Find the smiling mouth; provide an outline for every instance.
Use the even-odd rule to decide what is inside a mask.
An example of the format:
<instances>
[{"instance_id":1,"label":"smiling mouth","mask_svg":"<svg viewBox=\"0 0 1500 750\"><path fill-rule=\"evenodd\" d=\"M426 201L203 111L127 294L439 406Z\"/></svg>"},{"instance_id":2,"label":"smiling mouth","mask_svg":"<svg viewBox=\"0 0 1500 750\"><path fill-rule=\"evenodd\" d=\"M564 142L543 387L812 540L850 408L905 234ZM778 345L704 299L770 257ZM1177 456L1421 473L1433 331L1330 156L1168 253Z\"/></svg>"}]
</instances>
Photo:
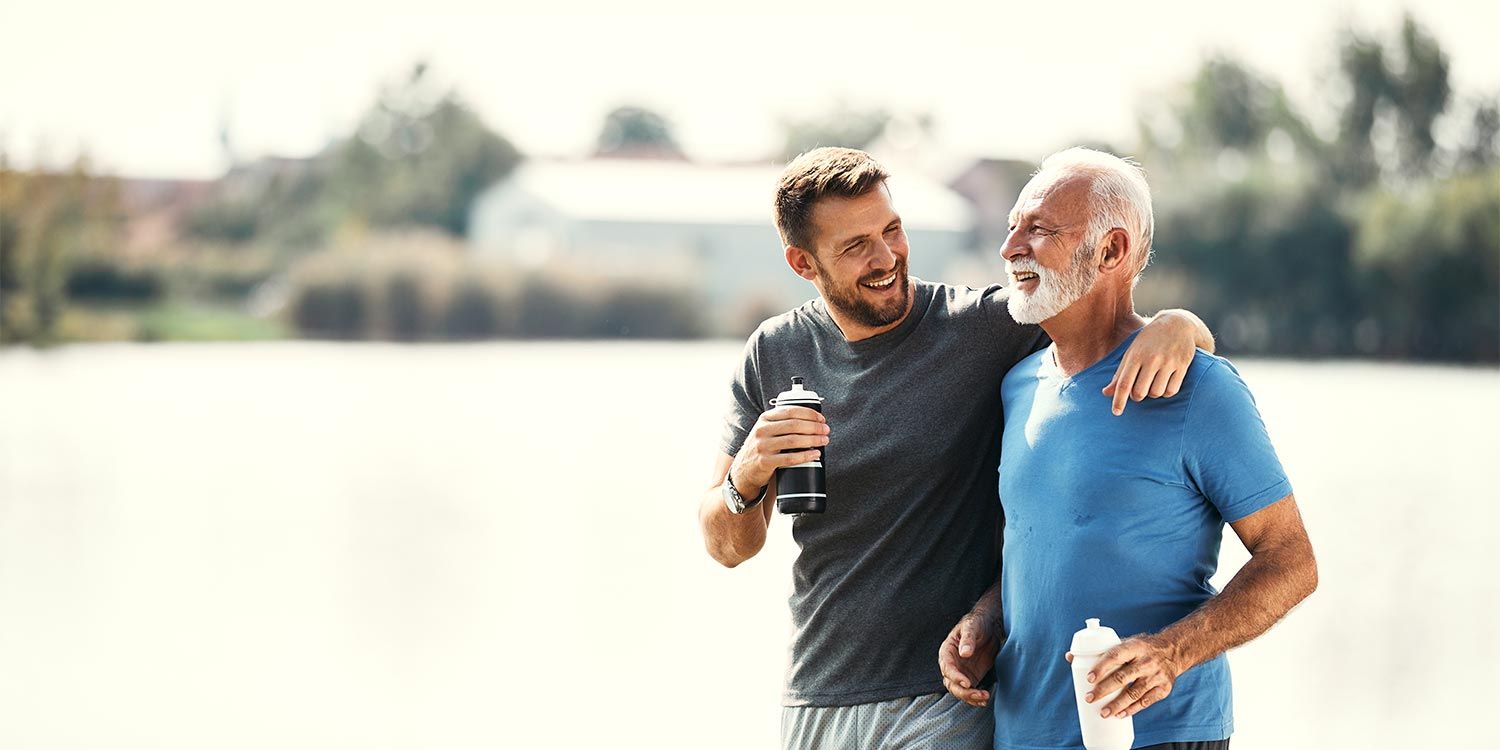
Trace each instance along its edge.
<instances>
[{"instance_id":1,"label":"smiling mouth","mask_svg":"<svg viewBox=\"0 0 1500 750\"><path fill-rule=\"evenodd\" d=\"M884 290L890 288L894 283L897 277L897 273L893 272L886 277L870 282L861 282L861 285L876 290Z\"/></svg>"},{"instance_id":2,"label":"smiling mouth","mask_svg":"<svg viewBox=\"0 0 1500 750\"><path fill-rule=\"evenodd\" d=\"M1039 275L1035 272L1023 271L1019 271L1012 274L1018 284L1038 279Z\"/></svg>"}]
</instances>

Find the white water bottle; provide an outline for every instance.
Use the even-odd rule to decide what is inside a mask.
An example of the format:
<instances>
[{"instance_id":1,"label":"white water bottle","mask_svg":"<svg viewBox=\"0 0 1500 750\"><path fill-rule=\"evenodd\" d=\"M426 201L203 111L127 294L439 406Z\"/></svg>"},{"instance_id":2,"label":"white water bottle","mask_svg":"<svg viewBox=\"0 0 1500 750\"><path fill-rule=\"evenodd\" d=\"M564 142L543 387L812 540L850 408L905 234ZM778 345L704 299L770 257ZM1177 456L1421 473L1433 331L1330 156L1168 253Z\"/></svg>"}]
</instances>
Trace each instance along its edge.
<instances>
[{"instance_id":1,"label":"white water bottle","mask_svg":"<svg viewBox=\"0 0 1500 750\"><path fill-rule=\"evenodd\" d=\"M1133 718L1113 716L1106 718L1100 716L1100 711L1122 692L1117 690L1091 703L1086 702L1085 695L1094 688L1088 681L1088 673L1098 661L1101 654L1122 641L1112 628L1100 626L1100 620L1096 618L1086 619L1086 628L1074 633L1070 650L1073 655L1071 668L1084 747L1088 750L1129 750L1134 740Z\"/></svg>"}]
</instances>

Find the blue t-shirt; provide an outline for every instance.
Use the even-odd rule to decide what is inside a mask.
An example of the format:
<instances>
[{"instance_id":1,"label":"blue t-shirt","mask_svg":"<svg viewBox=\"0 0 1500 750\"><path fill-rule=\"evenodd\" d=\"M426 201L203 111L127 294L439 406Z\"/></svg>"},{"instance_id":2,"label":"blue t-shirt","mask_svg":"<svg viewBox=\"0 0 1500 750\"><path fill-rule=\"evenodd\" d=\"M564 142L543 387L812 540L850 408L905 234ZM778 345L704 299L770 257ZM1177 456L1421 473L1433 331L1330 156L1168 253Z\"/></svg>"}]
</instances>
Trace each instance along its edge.
<instances>
[{"instance_id":1,"label":"blue t-shirt","mask_svg":"<svg viewBox=\"0 0 1500 750\"><path fill-rule=\"evenodd\" d=\"M994 696L996 750L1029 750L1082 747L1070 668L1064 658L1074 632L1095 616L1123 637L1158 631L1192 612L1218 592L1208 582L1216 570L1223 525L1249 516L1292 492L1248 388L1229 361L1198 351L1176 396L1131 403L1122 416L1111 415L1109 397L1102 396L1134 334L1106 358L1070 378L1058 370L1050 347L1015 365L1001 385L1005 421L998 484L1005 518L1002 579L1003 620L1007 639L997 657ZM1134 716L1135 747L1171 742L1210 741L1229 738L1233 727L1229 668L1222 654L1180 675L1170 696Z\"/></svg>"}]
</instances>

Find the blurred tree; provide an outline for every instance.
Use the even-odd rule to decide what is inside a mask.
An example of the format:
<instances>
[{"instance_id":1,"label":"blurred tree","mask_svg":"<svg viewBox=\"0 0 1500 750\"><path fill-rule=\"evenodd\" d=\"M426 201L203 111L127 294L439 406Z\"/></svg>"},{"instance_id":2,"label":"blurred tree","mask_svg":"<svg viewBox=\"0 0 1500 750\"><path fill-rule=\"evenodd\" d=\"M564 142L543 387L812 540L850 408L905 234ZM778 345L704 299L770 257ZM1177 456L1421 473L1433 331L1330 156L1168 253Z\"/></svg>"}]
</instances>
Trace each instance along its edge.
<instances>
[{"instance_id":1,"label":"blurred tree","mask_svg":"<svg viewBox=\"0 0 1500 750\"><path fill-rule=\"evenodd\" d=\"M98 257L114 253L121 237L123 221L117 180L92 175L87 159L81 156L68 172L59 174L13 170L0 159L0 342L28 341L37 344L52 342L67 305L66 293L71 263L80 256Z\"/></svg>"},{"instance_id":2,"label":"blurred tree","mask_svg":"<svg viewBox=\"0 0 1500 750\"><path fill-rule=\"evenodd\" d=\"M1460 171L1476 171L1500 165L1500 100L1492 96L1475 104L1468 131L1457 155L1456 164Z\"/></svg>"},{"instance_id":3,"label":"blurred tree","mask_svg":"<svg viewBox=\"0 0 1500 750\"><path fill-rule=\"evenodd\" d=\"M595 156L605 157L657 158L680 159L685 158L668 120L659 113L637 106L620 106L608 113L596 144Z\"/></svg>"},{"instance_id":4,"label":"blurred tree","mask_svg":"<svg viewBox=\"0 0 1500 750\"><path fill-rule=\"evenodd\" d=\"M1278 143L1288 152L1277 156L1287 159L1300 153L1305 156L1321 153L1324 146L1294 107L1279 84L1226 55L1214 55L1206 59L1178 95L1168 97L1168 107L1154 108L1138 122L1143 143L1140 152L1157 164L1171 164L1188 171L1227 172L1243 177L1248 175L1249 165L1268 156Z\"/></svg>"},{"instance_id":5,"label":"blurred tree","mask_svg":"<svg viewBox=\"0 0 1500 750\"><path fill-rule=\"evenodd\" d=\"M884 108L859 108L851 106L846 102L838 102L828 112L805 119L782 119L781 126L784 133L780 159L787 160L819 146L839 146L851 148L863 148L869 145L883 134L892 121L892 115Z\"/></svg>"},{"instance_id":6,"label":"blurred tree","mask_svg":"<svg viewBox=\"0 0 1500 750\"><path fill-rule=\"evenodd\" d=\"M460 237L467 231L468 211L477 195L512 172L522 157L509 141L489 129L454 93L435 84L425 63L417 63L399 83L385 87L374 106L364 115L355 136L336 141L310 160L267 159L234 168L221 182L219 197L190 216L186 228L197 236L234 242L265 241L298 249L325 244L340 228L370 225L380 227L431 226Z\"/></svg>"},{"instance_id":7,"label":"blurred tree","mask_svg":"<svg viewBox=\"0 0 1500 750\"><path fill-rule=\"evenodd\" d=\"M1371 318L1381 354L1425 359L1500 361L1500 169L1493 169L1408 189L1389 189L1373 194L1358 220L1357 260L1372 302Z\"/></svg>"},{"instance_id":8,"label":"blurred tree","mask_svg":"<svg viewBox=\"0 0 1500 750\"><path fill-rule=\"evenodd\" d=\"M1399 39L1402 62L1400 71L1393 71L1389 92L1396 109L1401 151L1401 168L1409 175L1424 174L1429 171L1436 144L1433 133L1433 124L1446 109L1451 98L1448 57L1434 37L1409 14L1404 17Z\"/></svg>"},{"instance_id":9,"label":"blurred tree","mask_svg":"<svg viewBox=\"0 0 1500 750\"><path fill-rule=\"evenodd\" d=\"M1334 178L1359 186L1369 185L1384 172L1415 178L1431 174L1438 160L1434 127L1452 99L1448 57L1434 37L1409 14L1405 16L1395 43L1386 47L1377 40L1355 32L1345 32L1340 43L1340 72L1345 93L1337 138L1332 147ZM1381 122L1389 122L1396 132L1394 162L1383 160L1374 138Z\"/></svg>"},{"instance_id":10,"label":"blurred tree","mask_svg":"<svg viewBox=\"0 0 1500 750\"><path fill-rule=\"evenodd\" d=\"M1345 32L1340 43L1339 64L1346 100L1339 116L1339 125L1333 156L1334 180L1356 186L1367 185L1379 176L1379 164L1375 156L1372 139L1375 123L1392 85L1383 47L1376 41L1353 32Z\"/></svg>"}]
</instances>

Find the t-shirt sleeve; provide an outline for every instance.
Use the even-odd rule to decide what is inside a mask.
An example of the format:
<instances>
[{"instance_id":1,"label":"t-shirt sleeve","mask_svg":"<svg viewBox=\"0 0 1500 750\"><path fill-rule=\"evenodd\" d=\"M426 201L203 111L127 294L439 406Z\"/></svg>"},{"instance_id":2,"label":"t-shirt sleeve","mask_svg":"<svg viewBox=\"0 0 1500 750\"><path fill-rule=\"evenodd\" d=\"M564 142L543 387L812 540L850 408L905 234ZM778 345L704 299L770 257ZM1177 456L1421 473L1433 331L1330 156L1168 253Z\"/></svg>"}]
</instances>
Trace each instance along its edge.
<instances>
[{"instance_id":1,"label":"t-shirt sleeve","mask_svg":"<svg viewBox=\"0 0 1500 750\"><path fill-rule=\"evenodd\" d=\"M738 453L755 423L767 406L760 387L758 348L761 334L758 329L747 341L741 361L730 384L730 397L721 435L721 448L727 455L734 455Z\"/></svg>"},{"instance_id":2,"label":"t-shirt sleeve","mask_svg":"<svg viewBox=\"0 0 1500 750\"><path fill-rule=\"evenodd\" d=\"M1291 494L1292 488L1274 448L1250 390L1236 370L1224 360L1210 360L1192 387L1183 438L1183 457L1188 476L1198 489L1219 511L1226 522L1238 521Z\"/></svg>"},{"instance_id":3,"label":"t-shirt sleeve","mask_svg":"<svg viewBox=\"0 0 1500 750\"><path fill-rule=\"evenodd\" d=\"M1001 347L1003 353L1008 353L1017 361L1045 348L1051 344L1051 340L1039 325L1017 323L1010 314L1008 304L1009 290L1001 285L992 285L982 291L981 304L985 310L987 323L991 327L992 335Z\"/></svg>"}]
</instances>

